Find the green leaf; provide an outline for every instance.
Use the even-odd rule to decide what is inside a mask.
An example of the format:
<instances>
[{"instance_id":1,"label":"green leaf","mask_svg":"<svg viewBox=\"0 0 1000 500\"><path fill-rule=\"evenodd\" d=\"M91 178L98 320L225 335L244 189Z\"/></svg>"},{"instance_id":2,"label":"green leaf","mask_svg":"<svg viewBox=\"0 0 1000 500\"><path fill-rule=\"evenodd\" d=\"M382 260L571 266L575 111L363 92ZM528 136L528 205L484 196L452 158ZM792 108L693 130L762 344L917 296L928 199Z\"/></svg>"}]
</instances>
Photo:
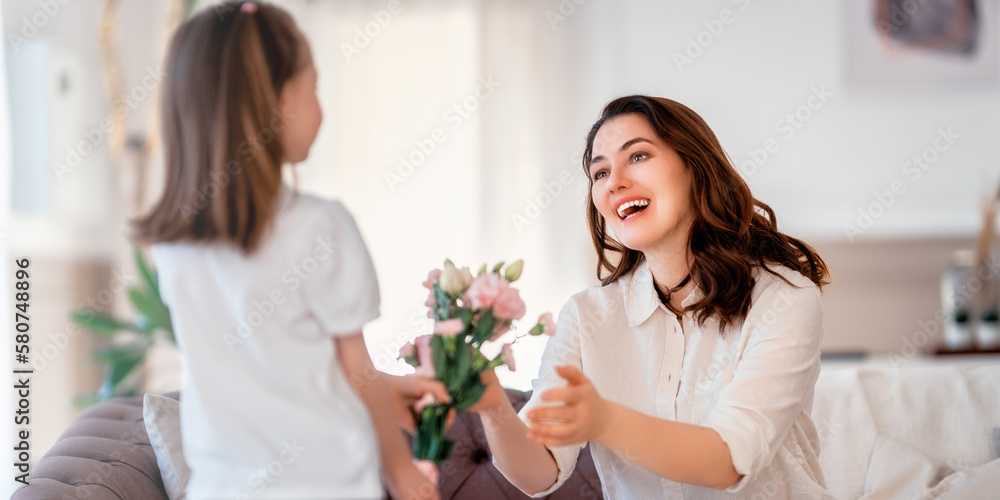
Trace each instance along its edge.
<instances>
[{"instance_id":1,"label":"green leaf","mask_svg":"<svg viewBox=\"0 0 1000 500\"><path fill-rule=\"evenodd\" d=\"M535 336L540 335L545 332L544 331L544 324L540 323L537 323L528 333L531 335Z\"/></svg>"},{"instance_id":2,"label":"green leaf","mask_svg":"<svg viewBox=\"0 0 1000 500\"><path fill-rule=\"evenodd\" d=\"M139 316L137 319L137 324L142 331L149 333L156 329L163 329L172 332L172 326L168 309L163 303L158 295L154 295L146 294L135 288L129 288L129 297Z\"/></svg>"},{"instance_id":3,"label":"green leaf","mask_svg":"<svg viewBox=\"0 0 1000 500\"><path fill-rule=\"evenodd\" d=\"M452 381L448 388L450 393L454 394L459 391L466 381L470 376L470 370L472 363L472 353L467 344L462 341L459 346L455 355L455 366Z\"/></svg>"},{"instance_id":4,"label":"green leaf","mask_svg":"<svg viewBox=\"0 0 1000 500\"><path fill-rule=\"evenodd\" d=\"M74 322L88 331L99 336L108 336L120 330L129 330L134 329L134 326L123 323L109 316L97 313L92 314L82 311L75 311L71 313L71 318Z\"/></svg>"},{"instance_id":5,"label":"green leaf","mask_svg":"<svg viewBox=\"0 0 1000 500\"><path fill-rule=\"evenodd\" d=\"M143 340L120 346L101 346L100 354L105 357L107 362L102 383L97 395L100 400L105 400L111 397L136 394L136 387L126 386L121 384L145 358L149 345L148 341Z\"/></svg>"},{"instance_id":6,"label":"green leaf","mask_svg":"<svg viewBox=\"0 0 1000 500\"><path fill-rule=\"evenodd\" d=\"M432 359L434 368L438 379L448 385L447 368L448 368L447 359L447 355L442 337L438 335L435 335L431 338L430 345L432 352Z\"/></svg>"},{"instance_id":7,"label":"green leaf","mask_svg":"<svg viewBox=\"0 0 1000 500\"><path fill-rule=\"evenodd\" d=\"M502 268L505 263L504 261L501 261L493 267L492 272L498 274Z\"/></svg>"},{"instance_id":8,"label":"green leaf","mask_svg":"<svg viewBox=\"0 0 1000 500\"><path fill-rule=\"evenodd\" d=\"M474 342L480 343L488 339L492 336L492 332L496 322L491 309L480 313L474 338Z\"/></svg>"},{"instance_id":9,"label":"green leaf","mask_svg":"<svg viewBox=\"0 0 1000 500\"><path fill-rule=\"evenodd\" d=\"M455 406L456 412L461 412L466 410L475 404L481 398L485 391L486 387L476 376L473 384L465 391L458 402Z\"/></svg>"},{"instance_id":10,"label":"green leaf","mask_svg":"<svg viewBox=\"0 0 1000 500\"><path fill-rule=\"evenodd\" d=\"M135 264L140 273L143 278L145 284L152 293L159 298L158 279L156 272L151 270L144 258L141 250L137 247L133 247Z\"/></svg>"}]
</instances>

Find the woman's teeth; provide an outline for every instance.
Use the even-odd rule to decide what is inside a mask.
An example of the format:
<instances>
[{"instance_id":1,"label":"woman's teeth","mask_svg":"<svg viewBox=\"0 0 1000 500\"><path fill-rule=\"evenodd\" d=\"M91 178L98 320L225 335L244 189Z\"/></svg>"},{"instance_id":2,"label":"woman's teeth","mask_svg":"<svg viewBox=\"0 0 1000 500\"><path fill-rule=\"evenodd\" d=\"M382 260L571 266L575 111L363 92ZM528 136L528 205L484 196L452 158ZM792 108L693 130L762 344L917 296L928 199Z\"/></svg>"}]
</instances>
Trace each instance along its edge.
<instances>
[{"instance_id":1,"label":"woman's teeth","mask_svg":"<svg viewBox=\"0 0 1000 500\"><path fill-rule=\"evenodd\" d=\"M649 205L649 200L636 200L625 203L618 207L617 212L620 218L623 219L627 218L627 216L637 212ZM634 207L635 207L635 210L629 210Z\"/></svg>"}]
</instances>

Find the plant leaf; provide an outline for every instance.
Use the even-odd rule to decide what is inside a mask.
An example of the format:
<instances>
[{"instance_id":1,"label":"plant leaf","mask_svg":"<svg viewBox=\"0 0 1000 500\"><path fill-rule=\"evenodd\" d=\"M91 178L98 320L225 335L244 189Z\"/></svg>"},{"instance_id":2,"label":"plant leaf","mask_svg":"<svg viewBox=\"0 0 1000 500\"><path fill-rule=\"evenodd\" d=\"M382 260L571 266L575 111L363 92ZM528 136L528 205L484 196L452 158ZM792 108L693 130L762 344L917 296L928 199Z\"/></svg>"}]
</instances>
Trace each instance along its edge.
<instances>
[{"instance_id":1,"label":"plant leaf","mask_svg":"<svg viewBox=\"0 0 1000 500\"><path fill-rule=\"evenodd\" d=\"M141 317L137 319L137 324L142 331L149 333L156 329L162 329L172 332L172 326L168 309L163 303L158 294L150 295L143 292L135 288L129 288L129 296L137 312Z\"/></svg>"},{"instance_id":2,"label":"plant leaf","mask_svg":"<svg viewBox=\"0 0 1000 500\"><path fill-rule=\"evenodd\" d=\"M137 247L133 247L135 264L141 275L145 284L148 288L155 296L159 297L158 280L157 274L148 265L145 260L141 250Z\"/></svg>"},{"instance_id":3,"label":"plant leaf","mask_svg":"<svg viewBox=\"0 0 1000 500\"><path fill-rule=\"evenodd\" d=\"M502 268L505 263L504 261L501 261L493 267L492 272L498 274Z\"/></svg>"},{"instance_id":4,"label":"plant leaf","mask_svg":"<svg viewBox=\"0 0 1000 500\"><path fill-rule=\"evenodd\" d=\"M120 330L129 330L134 329L134 326L123 323L110 316L98 313L90 314L80 310L71 312L71 319L78 325L82 327L91 333L100 336L108 336Z\"/></svg>"}]
</instances>

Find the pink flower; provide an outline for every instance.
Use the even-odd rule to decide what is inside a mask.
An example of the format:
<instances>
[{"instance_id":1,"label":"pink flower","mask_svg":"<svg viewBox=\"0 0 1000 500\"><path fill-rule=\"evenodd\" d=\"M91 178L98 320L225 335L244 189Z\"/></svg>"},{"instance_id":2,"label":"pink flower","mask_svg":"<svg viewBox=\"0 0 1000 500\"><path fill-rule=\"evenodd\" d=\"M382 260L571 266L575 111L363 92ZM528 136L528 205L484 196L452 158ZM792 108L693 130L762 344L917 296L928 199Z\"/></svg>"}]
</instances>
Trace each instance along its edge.
<instances>
[{"instance_id":1,"label":"pink flower","mask_svg":"<svg viewBox=\"0 0 1000 500\"><path fill-rule=\"evenodd\" d=\"M502 348L501 355L505 363L510 371L516 371L516 366L511 344L505 344Z\"/></svg>"},{"instance_id":2,"label":"pink flower","mask_svg":"<svg viewBox=\"0 0 1000 500\"><path fill-rule=\"evenodd\" d=\"M500 277L491 273L487 273L474 278L465 294L465 299L474 310L485 310L491 308L501 292L501 288L507 283Z\"/></svg>"},{"instance_id":3,"label":"pink flower","mask_svg":"<svg viewBox=\"0 0 1000 500\"><path fill-rule=\"evenodd\" d=\"M556 326L551 312L547 312L539 316L538 323L543 325L543 329L542 333L549 336L554 336L556 332Z\"/></svg>"},{"instance_id":4,"label":"pink flower","mask_svg":"<svg viewBox=\"0 0 1000 500\"><path fill-rule=\"evenodd\" d=\"M438 281L441 275L442 271L439 269L434 269L429 272L427 279L424 281L423 286L429 290L433 290L433 284Z\"/></svg>"},{"instance_id":5,"label":"pink flower","mask_svg":"<svg viewBox=\"0 0 1000 500\"><path fill-rule=\"evenodd\" d=\"M504 281L498 296L497 296L493 306L493 315L499 320L517 320L523 317L526 312L526 308L524 303L519 294L519 291L511 287Z\"/></svg>"},{"instance_id":6,"label":"pink flower","mask_svg":"<svg viewBox=\"0 0 1000 500\"><path fill-rule=\"evenodd\" d=\"M462 333L465 329L465 325L464 320L457 318L436 322L434 326L434 334L445 336L453 336Z\"/></svg>"},{"instance_id":7,"label":"pink flower","mask_svg":"<svg viewBox=\"0 0 1000 500\"><path fill-rule=\"evenodd\" d=\"M432 350L430 344L432 335L420 335L415 340L415 344L417 352L417 357L419 365L416 371L420 375L433 379L436 375L433 363Z\"/></svg>"}]
</instances>

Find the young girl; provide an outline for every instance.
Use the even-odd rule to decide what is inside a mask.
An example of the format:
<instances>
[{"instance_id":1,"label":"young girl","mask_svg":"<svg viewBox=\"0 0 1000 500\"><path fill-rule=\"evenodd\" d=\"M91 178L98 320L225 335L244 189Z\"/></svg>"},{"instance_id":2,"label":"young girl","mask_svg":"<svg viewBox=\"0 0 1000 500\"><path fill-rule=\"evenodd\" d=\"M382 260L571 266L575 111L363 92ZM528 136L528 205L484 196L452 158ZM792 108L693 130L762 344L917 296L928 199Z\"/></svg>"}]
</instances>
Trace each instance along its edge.
<instances>
[{"instance_id":1,"label":"young girl","mask_svg":"<svg viewBox=\"0 0 1000 500\"><path fill-rule=\"evenodd\" d=\"M689 108L668 99L629 95L608 104L588 135L582 162L592 188L587 218L598 256L598 276L604 284L573 295L559 316L556 334L547 345L531 399L517 417L492 373L483 375L489 390L474 409L481 413L496 466L522 491L540 497L558 488L573 471L579 451L588 441L607 499L672 498L830 498L818 463L819 439L810 416L819 363L822 317L820 287L829 280L823 260L806 244L778 231L773 210L753 197L706 123Z\"/></svg>"},{"instance_id":2,"label":"young girl","mask_svg":"<svg viewBox=\"0 0 1000 500\"><path fill-rule=\"evenodd\" d=\"M153 244L162 297L169 308L188 374L180 403L184 453L192 474L186 490L188 500L249 498L316 499L383 499L381 471L395 498L437 498L436 488L416 469L396 420L392 388L400 385L374 369L360 333L363 325L379 316L379 291L372 263L353 219L340 203L297 194L281 184L282 165L305 160L323 118L316 95L316 72L308 44L287 12L269 5L247 2L222 4L193 16L175 32L166 61L162 108L162 125L167 175L165 193L151 213L136 222L137 239ZM428 389L406 381L410 393ZM442 386L434 389L440 398L448 398Z\"/></svg>"}]
</instances>

